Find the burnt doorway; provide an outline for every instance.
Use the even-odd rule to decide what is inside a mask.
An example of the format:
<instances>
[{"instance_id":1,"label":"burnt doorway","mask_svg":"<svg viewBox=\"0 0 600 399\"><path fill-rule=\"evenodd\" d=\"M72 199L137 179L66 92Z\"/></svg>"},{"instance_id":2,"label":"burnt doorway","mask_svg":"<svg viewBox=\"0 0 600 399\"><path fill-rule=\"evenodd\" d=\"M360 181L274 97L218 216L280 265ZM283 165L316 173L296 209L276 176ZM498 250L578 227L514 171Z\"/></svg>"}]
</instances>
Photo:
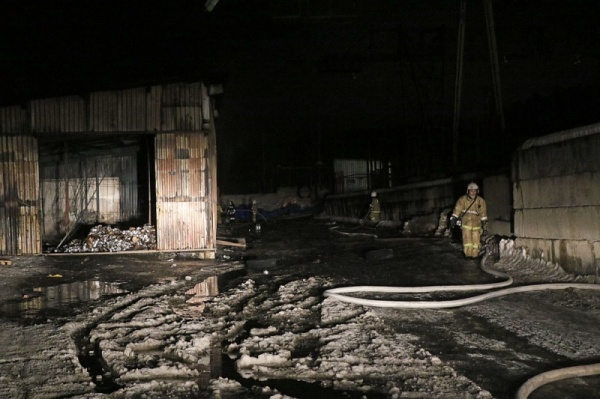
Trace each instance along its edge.
<instances>
[{"instance_id":1,"label":"burnt doorway","mask_svg":"<svg viewBox=\"0 0 600 399\"><path fill-rule=\"evenodd\" d=\"M57 248L63 246L73 239L85 236L93 225L109 225L121 228L129 228L153 223L156 215L154 193L154 139L152 135L124 135L96 138L87 135L83 137L63 137L59 140L47 141L40 141L40 183L42 222L42 238L45 245Z\"/></svg>"}]
</instances>

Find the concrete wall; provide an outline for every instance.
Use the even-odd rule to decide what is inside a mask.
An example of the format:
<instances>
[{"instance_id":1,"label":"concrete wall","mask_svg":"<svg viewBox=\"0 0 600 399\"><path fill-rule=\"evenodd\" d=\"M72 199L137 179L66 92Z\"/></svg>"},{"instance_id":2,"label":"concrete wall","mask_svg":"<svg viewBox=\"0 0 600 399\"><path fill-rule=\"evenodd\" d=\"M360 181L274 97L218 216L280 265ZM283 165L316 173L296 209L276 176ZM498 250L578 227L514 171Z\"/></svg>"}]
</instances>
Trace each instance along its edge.
<instances>
[{"instance_id":1,"label":"concrete wall","mask_svg":"<svg viewBox=\"0 0 600 399\"><path fill-rule=\"evenodd\" d=\"M600 123L530 140L523 144L516 152L513 167L513 192L516 245L528 247L534 257L539 257L551 262L558 263L567 271L574 274L591 274L598 275L600 270Z\"/></svg>"},{"instance_id":2,"label":"concrete wall","mask_svg":"<svg viewBox=\"0 0 600 399\"><path fill-rule=\"evenodd\" d=\"M473 173L450 178L434 180L379 190L376 190L382 207L382 226L402 226L407 227L406 222L416 220L427 215L433 215L440 218L440 212L450 213L457 199L466 192L466 188L469 182L473 180L479 183L482 197L486 200L488 207L489 233L505 236L512 236L512 202L510 177L506 174L499 174L486 177ZM365 216L370 200L370 192L361 192L327 197L326 210L322 216L343 222L358 222Z\"/></svg>"},{"instance_id":3,"label":"concrete wall","mask_svg":"<svg viewBox=\"0 0 600 399\"><path fill-rule=\"evenodd\" d=\"M483 177L483 191L482 196L486 201L488 213L488 230L490 234L495 234L508 237L514 236L512 224L512 187L509 174L499 174L493 176Z\"/></svg>"},{"instance_id":4,"label":"concrete wall","mask_svg":"<svg viewBox=\"0 0 600 399\"><path fill-rule=\"evenodd\" d=\"M516 151L512 167L512 176L501 174L486 176L473 174L377 190L382 206L382 218L389 225L402 225L405 221L424 215L447 211L464 192L467 183L471 180L481 182L482 194L488 204L489 231L493 234L515 237L515 245L528 248L530 255L557 264L569 273L583 275L600 275L600 123L529 140ZM363 218L367 210L370 191L327 197L325 217L346 222L355 222Z\"/></svg>"}]
</instances>

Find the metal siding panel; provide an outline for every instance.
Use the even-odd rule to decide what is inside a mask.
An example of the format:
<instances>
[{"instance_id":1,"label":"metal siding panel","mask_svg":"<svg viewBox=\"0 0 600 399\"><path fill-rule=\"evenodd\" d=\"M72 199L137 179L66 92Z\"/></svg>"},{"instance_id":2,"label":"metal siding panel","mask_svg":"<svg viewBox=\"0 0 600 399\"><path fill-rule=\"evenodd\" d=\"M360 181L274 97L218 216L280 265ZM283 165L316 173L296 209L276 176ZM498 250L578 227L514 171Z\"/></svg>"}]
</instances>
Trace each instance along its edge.
<instances>
[{"instance_id":1,"label":"metal siding panel","mask_svg":"<svg viewBox=\"0 0 600 399\"><path fill-rule=\"evenodd\" d=\"M91 124L90 129L92 131L99 132L116 131L118 126L118 96L117 92L98 92L90 94L90 102L91 106L90 117Z\"/></svg>"},{"instance_id":2,"label":"metal siding panel","mask_svg":"<svg viewBox=\"0 0 600 399\"><path fill-rule=\"evenodd\" d=\"M69 128L69 132L81 132L86 130L86 104L82 97L75 96L70 98L71 110L71 120Z\"/></svg>"},{"instance_id":3,"label":"metal siding panel","mask_svg":"<svg viewBox=\"0 0 600 399\"><path fill-rule=\"evenodd\" d=\"M174 131L198 131L202 130L202 103L201 82L189 84L175 84L163 86L161 106L161 131L167 132Z\"/></svg>"},{"instance_id":4,"label":"metal siding panel","mask_svg":"<svg viewBox=\"0 0 600 399\"><path fill-rule=\"evenodd\" d=\"M170 182L169 176L171 171L173 170L172 163L170 160L162 159L156 159L156 170L157 180L161 182L160 186L157 186L157 201L159 197L162 202L163 198L167 198L174 197L174 191L169 184Z\"/></svg>"},{"instance_id":5,"label":"metal siding panel","mask_svg":"<svg viewBox=\"0 0 600 399\"><path fill-rule=\"evenodd\" d=\"M9 107L4 107L0 108L0 134L5 134L28 133L29 129L27 118L27 111L18 106L13 106Z\"/></svg>"},{"instance_id":6,"label":"metal siding panel","mask_svg":"<svg viewBox=\"0 0 600 399\"><path fill-rule=\"evenodd\" d=\"M189 172L189 159L176 159L175 162L175 171L178 175L174 180L176 186L176 190L175 195L179 201L184 200L190 201L190 196L191 194L189 188L190 175Z\"/></svg>"},{"instance_id":7,"label":"metal siding panel","mask_svg":"<svg viewBox=\"0 0 600 399\"><path fill-rule=\"evenodd\" d=\"M207 88L204 84L199 83L200 87L200 93L201 97L200 101L200 105L202 113L202 124L205 121L210 122L211 118L211 106L210 99Z\"/></svg>"},{"instance_id":8,"label":"metal siding panel","mask_svg":"<svg viewBox=\"0 0 600 399\"><path fill-rule=\"evenodd\" d=\"M146 99L146 130L152 132L160 130L161 124L160 113L161 105L162 87L158 86L154 86L147 90Z\"/></svg>"},{"instance_id":9,"label":"metal siding panel","mask_svg":"<svg viewBox=\"0 0 600 399\"><path fill-rule=\"evenodd\" d=\"M43 219L44 229L43 236L45 241L61 240L70 229L69 219L66 214L68 212L66 188L67 188L67 179L48 179L41 182L43 189L43 198L44 220Z\"/></svg>"},{"instance_id":10,"label":"metal siding panel","mask_svg":"<svg viewBox=\"0 0 600 399\"><path fill-rule=\"evenodd\" d=\"M14 167L14 158L13 137L0 137L0 158L3 183L3 191L1 196L0 207L3 207L3 215L4 219L2 235L3 247L3 255L15 255L17 251L18 245L17 238L18 218L15 214L18 202L15 185L16 181Z\"/></svg>"},{"instance_id":11,"label":"metal siding panel","mask_svg":"<svg viewBox=\"0 0 600 399\"><path fill-rule=\"evenodd\" d=\"M189 160L189 196L195 200L199 200L205 196L205 190L203 189L205 185L204 166L203 168L204 158L193 158Z\"/></svg>"},{"instance_id":12,"label":"metal siding panel","mask_svg":"<svg viewBox=\"0 0 600 399\"><path fill-rule=\"evenodd\" d=\"M37 140L30 136L15 136L13 137L0 137L0 165L2 172L2 184L0 188L0 212L3 217L3 223L0 229L0 254L7 255L37 254L41 252L40 227L38 217L38 181Z\"/></svg>"},{"instance_id":13,"label":"metal siding panel","mask_svg":"<svg viewBox=\"0 0 600 399\"><path fill-rule=\"evenodd\" d=\"M131 111L131 115L133 119L131 129L134 131L146 131L146 126L145 122L146 118L146 88L140 88L135 90L134 95L132 100Z\"/></svg>"},{"instance_id":14,"label":"metal siding panel","mask_svg":"<svg viewBox=\"0 0 600 399\"><path fill-rule=\"evenodd\" d=\"M67 164L54 158L46 164L42 170L44 226L44 240L52 241L65 235L74 222L96 223L101 222L114 223L127 220L132 217L137 216L138 211L137 182L137 156L133 149L129 152L112 154L109 150L99 155L90 156L84 153L66 152L64 159L68 160ZM65 192L68 181L69 193ZM64 216L68 213L69 217Z\"/></svg>"},{"instance_id":15,"label":"metal siding panel","mask_svg":"<svg viewBox=\"0 0 600 399\"><path fill-rule=\"evenodd\" d=\"M40 102L39 100L37 101L31 101L30 103L31 117L31 122L32 132L37 133L41 133L41 129L40 128L43 124L41 112Z\"/></svg>"},{"instance_id":16,"label":"metal siding panel","mask_svg":"<svg viewBox=\"0 0 600 399\"><path fill-rule=\"evenodd\" d=\"M206 139L199 133L165 133L156 135L156 186L157 208L157 236L158 248L163 250L186 249L206 249L208 244L207 237L209 236L207 218L209 217L206 203L207 199L202 194L200 187L207 185L203 169L204 157L192 157L187 154L202 155L202 148L206 146Z\"/></svg>"},{"instance_id":17,"label":"metal siding panel","mask_svg":"<svg viewBox=\"0 0 600 399\"><path fill-rule=\"evenodd\" d=\"M19 107L0 108L0 133L20 133L31 131L43 136L71 132L145 131L158 132L162 126L167 130L201 131L204 119L202 105L209 106L203 100L204 85L200 82L189 84L183 83L113 92L96 92L90 94L87 100L78 96L46 99L31 101L26 110ZM208 166L207 139L202 135L187 133L183 136L165 136L165 143L158 137L156 149L157 169L166 170L161 176L164 183L157 193L161 190L180 203L191 203L187 207L201 211L199 219L189 222L193 233L189 238L190 242L207 244L215 238L207 235L207 211L212 212L215 204L206 204L208 194L216 179L214 165ZM36 140L34 153L26 153L27 142L16 152L25 158L17 164L6 164L15 160L2 160L3 177L0 193L6 198L11 186L16 184L17 195L29 198L39 197L39 170ZM102 161L99 170L93 171L96 175L117 169L120 178L119 197L122 218L137 213L137 181L135 159L113 157L114 169ZM84 165L70 162L57 169L56 165L44 166L43 175L70 177L74 184L89 175ZM14 243L18 235L9 230L22 225L15 220L21 217L34 224L36 212L33 208L18 214L5 207L1 210L6 219L16 221L2 231L2 237ZM28 235L25 251L29 251L37 245L35 236ZM3 149L16 148L19 144L2 141ZM160 159L171 161L161 168ZM182 140L176 145L176 137ZM7 241L1 242L5 249ZM180 153L174 154L179 147ZM32 185L32 176L36 176Z\"/></svg>"},{"instance_id":18,"label":"metal siding panel","mask_svg":"<svg viewBox=\"0 0 600 399\"><path fill-rule=\"evenodd\" d=\"M145 88L137 88L119 92L117 110L118 108L118 113L117 130L122 131L145 131L145 100L146 92Z\"/></svg>"},{"instance_id":19,"label":"metal siding panel","mask_svg":"<svg viewBox=\"0 0 600 399\"><path fill-rule=\"evenodd\" d=\"M115 163L117 164L118 168L117 174L120 178L120 214L119 219L124 221L131 218L139 216L138 206L137 177L137 163L135 154L119 156Z\"/></svg>"},{"instance_id":20,"label":"metal siding panel","mask_svg":"<svg viewBox=\"0 0 600 399\"><path fill-rule=\"evenodd\" d=\"M28 105L28 110L18 107L0 108L0 133L14 133L33 132L43 135L56 135L61 133L94 132L116 132L127 131L144 132L201 131L210 109L209 99L203 92L207 91L201 82L183 83L138 88L119 91L91 92L87 99L77 96L70 96L33 100Z\"/></svg>"}]
</instances>

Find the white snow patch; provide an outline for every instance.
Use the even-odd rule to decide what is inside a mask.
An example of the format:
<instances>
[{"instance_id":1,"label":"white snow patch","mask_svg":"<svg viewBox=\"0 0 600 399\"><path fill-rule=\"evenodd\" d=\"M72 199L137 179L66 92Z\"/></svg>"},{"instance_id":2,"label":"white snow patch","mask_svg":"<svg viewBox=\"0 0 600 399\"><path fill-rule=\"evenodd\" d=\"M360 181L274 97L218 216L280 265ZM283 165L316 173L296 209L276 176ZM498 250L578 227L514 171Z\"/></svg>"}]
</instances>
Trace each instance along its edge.
<instances>
[{"instance_id":1,"label":"white snow patch","mask_svg":"<svg viewBox=\"0 0 600 399\"><path fill-rule=\"evenodd\" d=\"M239 368L250 368L254 366L268 366L273 367L290 366L291 352L288 350L284 350L282 349L276 354L263 353L257 356L259 357L254 357L247 355L243 355L236 363Z\"/></svg>"}]
</instances>

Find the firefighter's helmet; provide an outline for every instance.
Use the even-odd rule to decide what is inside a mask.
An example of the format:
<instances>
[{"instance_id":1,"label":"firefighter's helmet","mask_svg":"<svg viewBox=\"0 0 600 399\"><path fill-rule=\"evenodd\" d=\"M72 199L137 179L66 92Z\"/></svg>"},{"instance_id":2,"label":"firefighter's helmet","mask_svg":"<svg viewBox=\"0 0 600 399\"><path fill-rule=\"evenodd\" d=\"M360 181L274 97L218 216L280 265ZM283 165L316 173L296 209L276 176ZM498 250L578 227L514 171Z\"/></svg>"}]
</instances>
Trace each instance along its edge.
<instances>
[{"instance_id":1,"label":"firefighter's helmet","mask_svg":"<svg viewBox=\"0 0 600 399\"><path fill-rule=\"evenodd\" d=\"M472 182L468 185L467 190L467 194L469 190L475 190L479 191L479 187L478 186L475 182Z\"/></svg>"}]
</instances>

